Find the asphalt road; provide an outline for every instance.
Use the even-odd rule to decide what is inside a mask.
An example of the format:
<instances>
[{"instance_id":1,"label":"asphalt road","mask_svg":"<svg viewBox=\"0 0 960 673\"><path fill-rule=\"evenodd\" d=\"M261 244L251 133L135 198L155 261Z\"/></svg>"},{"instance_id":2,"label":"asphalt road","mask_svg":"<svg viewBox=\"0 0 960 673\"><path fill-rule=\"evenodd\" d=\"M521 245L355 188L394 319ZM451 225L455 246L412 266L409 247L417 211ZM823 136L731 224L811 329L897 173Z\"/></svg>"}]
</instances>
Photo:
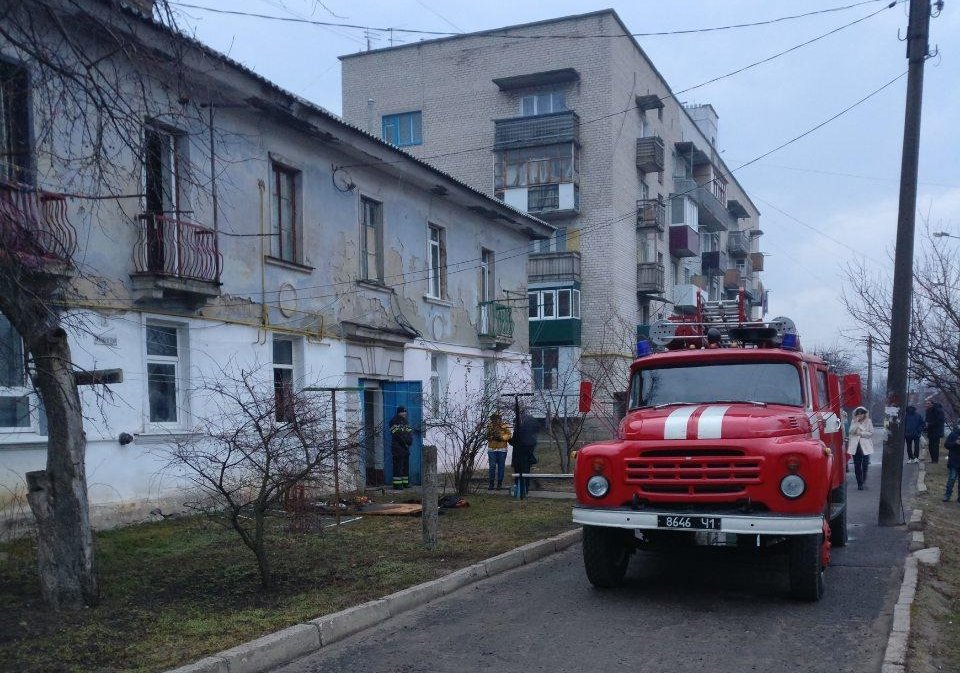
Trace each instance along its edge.
<instances>
[{"instance_id":1,"label":"asphalt road","mask_svg":"<svg viewBox=\"0 0 960 673\"><path fill-rule=\"evenodd\" d=\"M476 671L561 672L617 671L670 673L745 672L879 672L908 544L905 528L879 528L876 521L880 469L877 464L869 475L868 491L849 490L851 540L847 548L834 550L824 599L816 604L797 603L787 596L786 559L775 555L759 556L730 549L698 549L693 553L638 553L633 559L624 588L601 592L590 587L583 572L579 545L543 561L473 585L280 669L283 673L472 672ZM915 481L916 466L906 465L904 484Z\"/></svg>"}]
</instances>

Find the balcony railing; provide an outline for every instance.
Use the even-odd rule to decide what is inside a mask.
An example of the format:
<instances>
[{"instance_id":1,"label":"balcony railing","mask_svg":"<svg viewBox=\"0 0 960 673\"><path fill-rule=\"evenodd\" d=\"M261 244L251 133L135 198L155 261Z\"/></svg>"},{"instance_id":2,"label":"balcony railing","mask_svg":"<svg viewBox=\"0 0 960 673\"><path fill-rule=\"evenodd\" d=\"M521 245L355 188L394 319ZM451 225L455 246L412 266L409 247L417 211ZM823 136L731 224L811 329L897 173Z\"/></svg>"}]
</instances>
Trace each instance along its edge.
<instances>
[{"instance_id":1,"label":"balcony railing","mask_svg":"<svg viewBox=\"0 0 960 673\"><path fill-rule=\"evenodd\" d=\"M694 257L700 255L700 241L698 232L694 227L687 225L672 225L669 229L669 242L670 254L674 257L682 258L685 257Z\"/></svg>"},{"instance_id":2,"label":"balcony railing","mask_svg":"<svg viewBox=\"0 0 960 673\"><path fill-rule=\"evenodd\" d=\"M134 265L136 275L156 276L213 283L220 282L221 260L215 231L197 224L158 214L144 214L139 217L139 236L134 249Z\"/></svg>"},{"instance_id":3,"label":"balcony railing","mask_svg":"<svg viewBox=\"0 0 960 673\"><path fill-rule=\"evenodd\" d=\"M689 196L699 205L699 223L701 230L709 232L716 232L737 228L736 220L728 211L725 204L720 201L711 188L712 183L708 184L698 184L695 180L688 178L674 178L675 193Z\"/></svg>"},{"instance_id":4,"label":"balcony railing","mask_svg":"<svg viewBox=\"0 0 960 673\"><path fill-rule=\"evenodd\" d=\"M707 276L722 276L730 267L729 260L727 254L721 251L702 252L702 260L701 269L703 274Z\"/></svg>"},{"instance_id":5,"label":"balcony railing","mask_svg":"<svg viewBox=\"0 0 960 673\"><path fill-rule=\"evenodd\" d=\"M646 199L637 201L637 228L654 228L662 232L666 221L666 207L665 202L661 199Z\"/></svg>"},{"instance_id":6,"label":"balcony railing","mask_svg":"<svg viewBox=\"0 0 960 673\"><path fill-rule=\"evenodd\" d=\"M656 262L639 262L637 268L637 292L641 294L662 294L664 290L664 264Z\"/></svg>"},{"instance_id":7,"label":"balcony railing","mask_svg":"<svg viewBox=\"0 0 960 673\"><path fill-rule=\"evenodd\" d=\"M514 331L514 320L510 306L493 301L481 302L478 307L478 336L483 347L500 349L512 343Z\"/></svg>"},{"instance_id":8,"label":"balcony railing","mask_svg":"<svg viewBox=\"0 0 960 673\"><path fill-rule=\"evenodd\" d=\"M743 279L741 272L738 268L732 268L726 270L723 275L724 278L723 285L725 289L740 289Z\"/></svg>"},{"instance_id":9,"label":"balcony railing","mask_svg":"<svg viewBox=\"0 0 960 673\"><path fill-rule=\"evenodd\" d=\"M526 116L495 120L495 150L571 142L579 142L580 118L574 111L564 111L544 115Z\"/></svg>"},{"instance_id":10,"label":"balcony railing","mask_svg":"<svg viewBox=\"0 0 960 673\"><path fill-rule=\"evenodd\" d=\"M638 138L636 145L636 164L638 169L644 173L661 172L664 170L664 145L662 139L657 136L649 136L651 137Z\"/></svg>"},{"instance_id":11,"label":"balcony railing","mask_svg":"<svg viewBox=\"0 0 960 673\"><path fill-rule=\"evenodd\" d=\"M66 199L64 195L39 190L32 186L0 179L0 241L4 250L17 255L23 263L41 266L46 262L69 262L76 250L77 242L75 230L67 218Z\"/></svg>"},{"instance_id":12,"label":"balcony railing","mask_svg":"<svg viewBox=\"0 0 960 673\"><path fill-rule=\"evenodd\" d=\"M571 281L580 281L581 273L581 257L579 251L540 253L530 255L527 262L527 275L528 283L560 282Z\"/></svg>"},{"instance_id":13,"label":"balcony railing","mask_svg":"<svg viewBox=\"0 0 960 673\"><path fill-rule=\"evenodd\" d=\"M728 244L727 249L729 254L738 258L742 258L746 256L750 253L751 241L746 231L730 231L728 234Z\"/></svg>"}]
</instances>

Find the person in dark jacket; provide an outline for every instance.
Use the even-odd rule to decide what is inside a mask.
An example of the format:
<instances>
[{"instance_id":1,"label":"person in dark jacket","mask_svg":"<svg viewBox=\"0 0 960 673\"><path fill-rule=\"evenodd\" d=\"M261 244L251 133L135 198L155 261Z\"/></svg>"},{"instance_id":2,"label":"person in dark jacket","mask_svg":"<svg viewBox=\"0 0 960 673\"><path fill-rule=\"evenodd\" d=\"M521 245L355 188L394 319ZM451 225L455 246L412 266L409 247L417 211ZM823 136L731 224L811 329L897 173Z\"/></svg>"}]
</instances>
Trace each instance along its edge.
<instances>
[{"instance_id":1,"label":"person in dark jacket","mask_svg":"<svg viewBox=\"0 0 960 673\"><path fill-rule=\"evenodd\" d=\"M958 421L951 430L944 445L948 453L948 459L947 463L948 471L948 478L945 493L943 499L944 503L950 501L954 485L960 472L960 421ZM958 488L958 502L960 502L960 488Z\"/></svg>"},{"instance_id":2,"label":"person in dark jacket","mask_svg":"<svg viewBox=\"0 0 960 673\"><path fill-rule=\"evenodd\" d=\"M512 437L509 442L513 447L511 465L515 473L525 475L530 473L533 466L538 462L535 453L537 443L538 425L537 421L525 411L521 413ZM525 477L518 480L518 495L521 499L525 498L529 487L529 479Z\"/></svg>"},{"instance_id":3,"label":"person in dark jacket","mask_svg":"<svg viewBox=\"0 0 960 673\"><path fill-rule=\"evenodd\" d=\"M413 431L409 425L406 407L399 406L394 416L389 422L389 427L391 438L391 450L393 462L393 478L392 482L394 489L403 489L409 487L409 458L410 450L413 440Z\"/></svg>"},{"instance_id":4,"label":"person in dark jacket","mask_svg":"<svg viewBox=\"0 0 960 673\"><path fill-rule=\"evenodd\" d=\"M945 416L941 403L930 400L927 400L927 405L925 417L925 423L928 441L928 449L931 463L938 463L939 457L940 443L943 438L945 426Z\"/></svg>"},{"instance_id":5,"label":"person in dark jacket","mask_svg":"<svg viewBox=\"0 0 960 673\"><path fill-rule=\"evenodd\" d=\"M919 414L914 406L908 406L906 412L904 419L904 434L906 443L908 458L908 462L919 463L920 440L924 427L924 422L923 417Z\"/></svg>"}]
</instances>

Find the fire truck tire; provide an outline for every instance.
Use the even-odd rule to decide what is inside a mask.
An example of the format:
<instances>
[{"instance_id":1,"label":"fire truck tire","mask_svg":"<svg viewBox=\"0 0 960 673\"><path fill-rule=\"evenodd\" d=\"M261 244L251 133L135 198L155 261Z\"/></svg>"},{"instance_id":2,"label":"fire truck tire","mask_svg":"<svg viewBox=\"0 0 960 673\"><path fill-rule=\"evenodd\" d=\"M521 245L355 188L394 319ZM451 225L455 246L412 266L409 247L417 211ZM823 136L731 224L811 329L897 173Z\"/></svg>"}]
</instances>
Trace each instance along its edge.
<instances>
[{"instance_id":1,"label":"fire truck tire","mask_svg":"<svg viewBox=\"0 0 960 673\"><path fill-rule=\"evenodd\" d=\"M790 540L789 565L791 594L795 599L812 602L818 601L822 597L824 590L823 568L821 562L822 533L795 537Z\"/></svg>"},{"instance_id":2,"label":"fire truck tire","mask_svg":"<svg viewBox=\"0 0 960 673\"><path fill-rule=\"evenodd\" d=\"M582 544L585 569L589 581L597 588L613 588L622 584L632 551L631 543L633 539L632 532L619 529L593 526L584 526Z\"/></svg>"},{"instance_id":3,"label":"fire truck tire","mask_svg":"<svg viewBox=\"0 0 960 673\"><path fill-rule=\"evenodd\" d=\"M837 516L830 520L831 538L831 545L834 547L844 547L848 540L847 507L847 486L845 481L834 493L833 503L841 503L844 505L841 512Z\"/></svg>"}]
</instances>

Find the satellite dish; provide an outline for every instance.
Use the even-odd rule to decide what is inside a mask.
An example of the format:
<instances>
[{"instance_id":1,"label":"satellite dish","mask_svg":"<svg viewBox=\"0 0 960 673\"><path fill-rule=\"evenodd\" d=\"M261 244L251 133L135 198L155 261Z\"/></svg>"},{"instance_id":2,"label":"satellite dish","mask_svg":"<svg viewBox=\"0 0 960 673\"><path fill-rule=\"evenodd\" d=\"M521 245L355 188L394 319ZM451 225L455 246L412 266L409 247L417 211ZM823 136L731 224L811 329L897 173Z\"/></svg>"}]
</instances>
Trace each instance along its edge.
<instances>
[{"instance_id":1,"label":"satellite dish","mask_svg":"<svg viewBox=\"0 0 960 673\"><path fill-rule=\"evenodd\" d=\"M672 341L676 335L677 325L666 320L661 320L656 321L650 325L649 336L651 342L655 345L663 347L668 345Z\"/></svg>"},{"instance_id":2,"label":"satellite dish","mask_svg":"<svg viewBox=\"0 0 960 673\"><path fill-rule=\"evenodd\" d=\"M347 170L341 167L335 167L332 176L333 181L335 188L342 192L350 192L354 190L356 186Z\"/></svg>"},{"instance_id":3,"label":"satellite dish","mask_svg":"<svg viewBox=\"0 0 960 673\"><path fill-rule=\"evenodd\" d=\"M781 338L787 334L797 334L795 323L788 317L780 316L768 322L773 327L777 329L778 334Z\"/></svg>"}]
</instances>

